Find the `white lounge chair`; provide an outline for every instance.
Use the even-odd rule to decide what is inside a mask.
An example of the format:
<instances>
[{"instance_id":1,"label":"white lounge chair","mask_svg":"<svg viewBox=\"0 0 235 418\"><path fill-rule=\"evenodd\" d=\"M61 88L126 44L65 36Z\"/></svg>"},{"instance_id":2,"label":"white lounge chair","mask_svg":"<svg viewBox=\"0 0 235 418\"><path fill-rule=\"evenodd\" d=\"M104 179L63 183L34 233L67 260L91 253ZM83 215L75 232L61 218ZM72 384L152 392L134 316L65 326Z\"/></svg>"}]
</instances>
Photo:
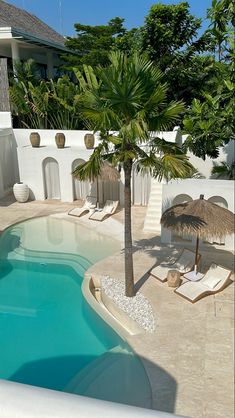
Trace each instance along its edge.
<instances>
[{"instance_id":1,"label":"white lounge chair","mask_svg":"<svg viewBox=\"0 0 235 418\"><path fill-rule=\"evenodd\" d=\"M89 218L89 219L99 221L101 221L107 217L112 215L116 212L119 202L120 201L107 200L102 210L98 211L95 211Z\"/></svg>"},{"instance_id":2,"label":"white lounge chair","mask_svg":"<svg viewBox=\"0 0 235 418\"><path fill-rule=\"evenodd\" d=\"M213 263L208 270L201 280L196 282L192 282L190 281L183 284L176 289L175 292L176 293L193 303L204 297L208 295L214 294L223 290L226 286L233 281L229 278L232 273L231 271L221 266L219 266Z\"/></svg>"},{"instance_id":3,"label":"white lounge chair","mask_svg":"<svg viewBox=\"0 0 235 418\"><path fill-rule=\"evenodd\" d=\"M167 279L167 274L170 269L174 269L179 271L181 275L182 275L189 272L193 269L195 261L195 252L192 251L184 248L181 254L178 259L172 262L163 262L155 267L150 271L150 274L162 282L165 282ZM199 262L201 255L199 253L198 261L196 262Z\"/></svg>"},{"instance_id":4,"label":"white lounge chair","mask_svg":"<svg viewBox=\"0 0 235 418\"><path fill-rule=\"evenodd\" d=\"M97 198L92 196L87 196L86 198L83 206L79 208L74 208L68 212L68 215L70 215L74 216L79 217L90 211L90 209L95 208L97 202Z\"/></svg>"}]
</instances>

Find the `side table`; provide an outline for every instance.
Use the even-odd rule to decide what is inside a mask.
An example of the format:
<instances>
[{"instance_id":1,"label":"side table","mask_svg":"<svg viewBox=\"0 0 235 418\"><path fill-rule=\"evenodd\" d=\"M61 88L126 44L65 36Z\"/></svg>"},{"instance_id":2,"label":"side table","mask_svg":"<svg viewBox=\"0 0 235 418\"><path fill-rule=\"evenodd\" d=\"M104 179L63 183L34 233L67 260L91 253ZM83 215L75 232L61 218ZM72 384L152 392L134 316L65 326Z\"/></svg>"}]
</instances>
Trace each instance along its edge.
<instances>
[{"instance_id":1,"label":"side table","mask_svg":"<svg viewBox=\"0 0 235 418\"><path fill-rule=\"evenodd\" d=\"M191 271L191 272L184 274L184 276L183 277L190 281L197 281L201 279L201 278L205 275L199 272Z\"/></svg>"},{"instance_id":2,"label":"side table","mask_svg":"<svg viewBox=\"0 0 235 418\"><path fill-rule=\"evenodd\" d=\"M180 272L177 270L169 270L167 274L167 282L169 287L179 287L182 281L180 277Z\"/></svg>"}]
</instances>

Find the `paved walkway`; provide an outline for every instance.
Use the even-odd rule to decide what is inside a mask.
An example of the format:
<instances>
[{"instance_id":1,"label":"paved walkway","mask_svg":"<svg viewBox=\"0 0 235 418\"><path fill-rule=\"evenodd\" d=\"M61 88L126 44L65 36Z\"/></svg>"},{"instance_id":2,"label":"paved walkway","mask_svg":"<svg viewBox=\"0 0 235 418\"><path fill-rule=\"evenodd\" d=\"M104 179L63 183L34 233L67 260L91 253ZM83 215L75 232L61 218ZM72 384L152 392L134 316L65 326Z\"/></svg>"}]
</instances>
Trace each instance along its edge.
<instances>
[{"instance_id":1,"label":"paved walkway","mask_svg":"<svg viewBox=\"0 0 235 418\"><path fill-rule=\"evenodd\" d=\"M156 323L156 331L152 334L146 334L130 337L129 342L140 356L144 364L152 386L154 405L155 409L171 412L195 418L232 418L234 402L233 393L233 373L234 312L233 293L234 288L232 284L219 294L202 299L195 304L190 303L176 295L167 285L161 283L146 273L151 267L173 253L177 255L182 247L182 244L172 248L168 245L161 245L160 238L143 232L143 224L145 212L145 207L133 207L133 234L135 247L134 260L135 279L138 287L149 300L154 310ZM0 201L0 231L13 223L33 217L66 212L77 203L60 203L56 201L17 203L10 198ZM229 252L222 249L204 245L200 251L202 255L202 271L205 271L213 260L228 268L233 270L233 255ZM124 281L124 258L122 252L97 263L92 269L97 274L106 274ZM120 232L123 227L123 210L111 217L120 223ZM102 223L111 231L111 218ZM74 222L85 222L75 218Z\"/></svg>"}]
</instances>

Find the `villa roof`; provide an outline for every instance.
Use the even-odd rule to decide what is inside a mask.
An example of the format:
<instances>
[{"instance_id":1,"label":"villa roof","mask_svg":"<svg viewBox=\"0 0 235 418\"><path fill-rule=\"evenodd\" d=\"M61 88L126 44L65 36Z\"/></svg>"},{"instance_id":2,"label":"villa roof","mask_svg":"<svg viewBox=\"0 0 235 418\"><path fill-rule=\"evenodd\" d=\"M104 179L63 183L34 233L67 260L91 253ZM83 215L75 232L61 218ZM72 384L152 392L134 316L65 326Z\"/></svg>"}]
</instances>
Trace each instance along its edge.
<instances>
[{"instance_id":1,"label":"villa roof","mask_svg":"<svg viewBox=\"0 0 235 418\"><path fill-rule=\"evenodd\" d=\"M17 32L23 33L27 35L35 37L45 41L46 43L50 42L59 46L64 47L64 38L58 33L38 18L35 16L22 9L18 8L13 5L9 4L2 0L0 0L0 27L10 27Z\"/></svg>"}]
</instances>

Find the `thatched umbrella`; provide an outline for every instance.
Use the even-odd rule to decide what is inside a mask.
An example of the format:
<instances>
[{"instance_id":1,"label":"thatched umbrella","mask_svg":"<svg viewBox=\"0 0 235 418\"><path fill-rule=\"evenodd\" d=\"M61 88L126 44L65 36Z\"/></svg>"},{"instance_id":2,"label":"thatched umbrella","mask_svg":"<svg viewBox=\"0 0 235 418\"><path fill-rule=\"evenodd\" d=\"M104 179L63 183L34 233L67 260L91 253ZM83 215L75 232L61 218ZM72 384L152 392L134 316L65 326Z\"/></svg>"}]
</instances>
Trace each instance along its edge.
<instances>
[{"instance_id":1,"label":"thatched umbrella","mask_svg":"<svg viewBox=\"0 0 235 418\"><path fill-rule=\"evenodd\" d=\"M197 266L199 243L199 239L206 239L214 237L221 238L226 235L230 235L234 233L234 214L226 208L221 207L216 204L204 199L204 195L200 195L200 199L199 199L184 203L175 205L165 211L162 216L161 223L164 227L175 231L180 234L189 234L197 237L196 244L195 266L194 271L197 272Z\"/></svg>"},{"instance_id":2,"label":"thatched umbrella","mask_svg":"<svg viewBox=\"0 0 235 418\"><path fill-rule=\"evenodd\" d=\"M99 209L99 180L103 181L107 181L114 182L119 180L120 178L120 174L118 170L107 162L108 161L103 161L100 169L100 173L98 177L96 177L97 187L97 206Z\"/></svg>"},{"instance_id":3,"label":"thatched umbrella","mask_svg":"<svg viewBox=\"0 0 235 418\"><path fill-rule=\"evenodd\" d=\"M100 162L95 156L91 161L89 160L80 165L75 168L72 174L75 178L81 181L88 180L94 182L96 179L97 185L97 202L99 198L99 180L104 181L108 181L112 182L116 181L120 179L120 174L118 170L109 163L105 161ZM99 202L96 203L99 209ZM98 173L99 170L99 175Z\"/></svg>"}]
</instances>

